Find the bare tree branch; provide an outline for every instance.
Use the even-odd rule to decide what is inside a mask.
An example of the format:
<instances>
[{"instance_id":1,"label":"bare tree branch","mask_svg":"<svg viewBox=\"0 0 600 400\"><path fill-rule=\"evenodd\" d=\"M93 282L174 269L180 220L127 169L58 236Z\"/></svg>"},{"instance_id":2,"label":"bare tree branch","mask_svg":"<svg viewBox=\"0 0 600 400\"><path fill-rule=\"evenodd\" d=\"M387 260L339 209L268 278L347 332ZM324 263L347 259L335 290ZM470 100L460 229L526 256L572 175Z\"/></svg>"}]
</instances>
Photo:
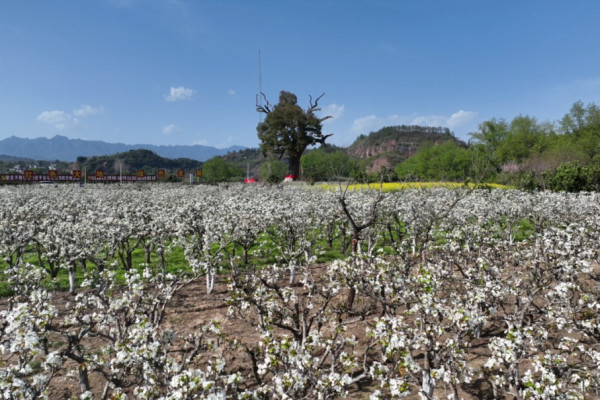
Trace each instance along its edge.
<instances>
[{"instance_id":1,"label":"bare tree branch","mask_svg":"<svg viewBox=\"0 0 600 400\"><path fill-rule=\"evenodd\" d=\"M325 140L329 137L334 135L332 134L326 134L328 135L323 135L320 137L313 138L315 143L319 143L323 146L326 146Z\"/></svg>"},{"instance_id":2,"label":"bare tree branch","mask_svg":"<svg viewBox=\"0 0 600 400\"><path fill-rule=\"evenodd\" d=\"M256 110L259 112L266 113L264 114L269 114L273 109L272 105L268 102L266 95L262 92L259 93L261 94L257 94L256 99ZM262 96L266 104L265 105L261 105L259 101L259 96Z\"/></svg>"},{"instance_id":3,"label":"bare tree branch","mask_svg":"<svg viewBox=\"0 0 600 400\"><path fill-rule=\"evenodd\" d=\"M313 114L317 111L321 111L321 107L318 107L318 101L326 94L324 93L319 96L315 100L313 104L313 99L311 95L309 95L310 100L310 104L306 111L308 113ZM329 115L319 119L320 123L334 117Z\"/></svg>"},{"instance_id":4,"label":"bare tree branch","mask_svg":"<svg viewBox=\"0 0 600 400\"><path fill-rule=\"evenodd\" d=\"M310 104L307 110L305 111L308 113L314 113L315 111L319 111L322 109L318 107L318 101L326 94L324 93L317 97L313 104L313 100L311 95L309 95L310 100Z\"/></svg>"}]
</instances>

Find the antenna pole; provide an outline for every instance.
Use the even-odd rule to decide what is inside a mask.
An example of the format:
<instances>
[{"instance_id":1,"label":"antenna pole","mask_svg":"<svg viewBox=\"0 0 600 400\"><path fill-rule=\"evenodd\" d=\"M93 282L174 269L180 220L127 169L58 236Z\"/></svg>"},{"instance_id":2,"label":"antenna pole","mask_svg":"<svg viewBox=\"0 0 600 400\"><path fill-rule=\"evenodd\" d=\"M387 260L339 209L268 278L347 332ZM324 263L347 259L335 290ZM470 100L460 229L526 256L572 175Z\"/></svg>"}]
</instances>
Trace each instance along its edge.
<instances>
[{"instance_id":1,"label":"antenna pole","mask_svg":"<svg viewBox=\"0 0 600 400\"><path fill-rule=\"evenodd\" d=\"M258 53L258 69L259 75L258 73L259 89L259 105L262 106L262 75L261 56L261 52L259 48ZM259 122L262 122L262 114L263 113L259 112Z\"/></svg>"},{"instance_id":2,"label":"antenna pole","mask_svg":"<svg viewBox=\"0 0 600 400\"><path fill-rule=\"evenodd\" d=\"M259 64L259 93L262 93L262 74L261 57L261 52L259 48L258 54L259 60L258 58Z\"/></svg>"}]
</instances>

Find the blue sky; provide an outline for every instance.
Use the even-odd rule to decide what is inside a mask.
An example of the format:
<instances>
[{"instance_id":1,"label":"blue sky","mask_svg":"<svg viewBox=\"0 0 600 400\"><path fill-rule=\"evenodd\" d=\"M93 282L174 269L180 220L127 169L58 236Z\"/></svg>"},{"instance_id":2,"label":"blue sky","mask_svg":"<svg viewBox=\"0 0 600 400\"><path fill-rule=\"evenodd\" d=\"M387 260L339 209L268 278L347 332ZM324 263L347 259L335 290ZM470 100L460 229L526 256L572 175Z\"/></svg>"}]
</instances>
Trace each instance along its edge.
<instances>
[{"instance_id":1,"label":"blue sky","mask_svg":"<svg viewBox=\"0 0 600 400\"><path fill-rule=\"evenodd\" d=\"M320 102L322 114L335 117L324 124L324 132L334 134L330 141L346 147L357 137L385 126L407 124L446 126L465 141L483 120L528 115L542 121L557 122L576 101L600 103L600 2L593 0L569 1L399 0L347 1L319 0L238 1L218 0L24 0L3 2L0 14L0 140L13 135L21 137L51 137L55 135L132 144L201 144L225 148L230 145L257 146L256 126L260 118L254 107L258 90L258 52L262 61L262 89L272 104L277 102L280 90L295 92L302 107L309 105L309 97L326 93Z\"/></svg>"}]
</instances>

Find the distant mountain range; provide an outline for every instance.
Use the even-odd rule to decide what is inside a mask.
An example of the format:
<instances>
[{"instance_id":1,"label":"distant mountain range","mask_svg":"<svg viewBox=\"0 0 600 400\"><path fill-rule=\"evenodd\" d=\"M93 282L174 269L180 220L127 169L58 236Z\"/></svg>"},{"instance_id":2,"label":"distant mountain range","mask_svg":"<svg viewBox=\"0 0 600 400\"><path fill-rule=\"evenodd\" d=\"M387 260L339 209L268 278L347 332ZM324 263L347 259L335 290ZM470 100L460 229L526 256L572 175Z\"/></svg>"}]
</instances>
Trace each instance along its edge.
<instances>
[{"instance_id":1,"label":"distant mountain range","mask_svg":"<svg viewBox=\"0 0 600 400\"><path fill-rule=\"evenodd\" d=\"M39 138L31 139L12 136L0 141L0 154L16 158L24 158L36 160L47 160L74 161L80 156L99 156L125 152L137 149L145 149L150 150L163 157L170 158L187 158L200 161L205 161L213 157L244 149L244 146L233 146L223 149L201 145L161 145L139 144L131 145L120 143L110 143L99 141L76 139L71 139L58 135L51 138Z\"/></svg>"}]
</instances>

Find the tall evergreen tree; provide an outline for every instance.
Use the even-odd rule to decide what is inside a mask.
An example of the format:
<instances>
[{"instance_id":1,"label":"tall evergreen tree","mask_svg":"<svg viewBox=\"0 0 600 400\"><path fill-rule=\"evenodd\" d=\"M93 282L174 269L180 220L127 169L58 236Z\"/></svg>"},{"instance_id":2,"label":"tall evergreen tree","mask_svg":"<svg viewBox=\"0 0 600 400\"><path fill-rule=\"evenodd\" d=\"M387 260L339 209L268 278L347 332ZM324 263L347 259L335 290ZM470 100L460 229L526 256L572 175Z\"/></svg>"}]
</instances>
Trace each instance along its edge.
<instances>
[{"instance_id":1,"label":"tall evergreen tree","mask_svg":"<svg viewBox=\"0 0 600 400\"><path fill-rule=\"evenodd\" d=\"M315 101L310 97L309 107L304 111L297 103L297 98L295 94L282 90L279 97L279 103L273 106L266 100L266 96L261 93L266 105L257 104L257 111L267 114L264 121L258 124L257 131L260 142L260 148L264 156L270 153L277 155L281 158L286 155L288 159L288 174L297 179L300 174L300 158L307 147L319 143L325 146L325 139L331 135L322 135L322 122L332 117L330 116L319 118L314 113L319 111L318 102L324 94L318 97Z\"/></svg>"}]
</instances>

